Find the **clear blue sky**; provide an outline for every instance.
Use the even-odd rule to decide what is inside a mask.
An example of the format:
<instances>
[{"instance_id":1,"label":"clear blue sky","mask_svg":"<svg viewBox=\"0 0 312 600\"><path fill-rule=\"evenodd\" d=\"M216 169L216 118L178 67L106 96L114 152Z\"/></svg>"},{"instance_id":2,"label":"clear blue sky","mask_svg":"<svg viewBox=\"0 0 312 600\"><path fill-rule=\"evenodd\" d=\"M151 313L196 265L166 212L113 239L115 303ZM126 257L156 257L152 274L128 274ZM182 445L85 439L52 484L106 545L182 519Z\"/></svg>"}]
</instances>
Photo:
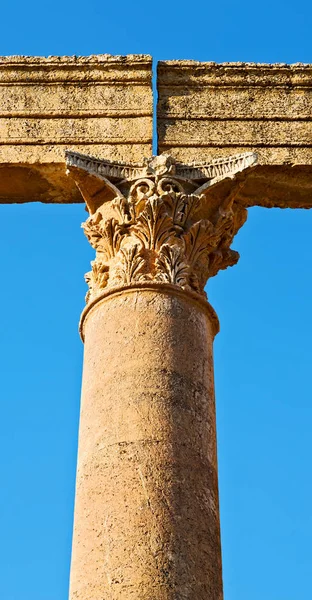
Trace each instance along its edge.
<instances>
[{"instance_id":1,"label":"clear blue sky","mask_svg":"<svg viewBox=\"0 0 312 600\"><path fill-rule=\"evenodd\" d=\"M208 286L210 300L220 316L221 331L215 342L215 359L225 600L294 600L312 598L312 479L311 474L312 432L311 374L312 304L311 262L312 211L272 210L253 208L233 247L241 253L239 265L219 274ZM83 278L93 254L79 226L86 216L82 206L50 206L31 204L20 206L1 206L0 268L2 272L0 369L1 373L0 462L0 600L67 600L74 490L80 385L83 348L76 329L86 290ZM206 61L312 62L311 29L312 11L310 2L267 1L259 3L242 1L149 2L41 2L36 1L2 3L0 54L47 55L51 54L150 53L156 60L189 58Z\"/></svg>"}]
</instances>

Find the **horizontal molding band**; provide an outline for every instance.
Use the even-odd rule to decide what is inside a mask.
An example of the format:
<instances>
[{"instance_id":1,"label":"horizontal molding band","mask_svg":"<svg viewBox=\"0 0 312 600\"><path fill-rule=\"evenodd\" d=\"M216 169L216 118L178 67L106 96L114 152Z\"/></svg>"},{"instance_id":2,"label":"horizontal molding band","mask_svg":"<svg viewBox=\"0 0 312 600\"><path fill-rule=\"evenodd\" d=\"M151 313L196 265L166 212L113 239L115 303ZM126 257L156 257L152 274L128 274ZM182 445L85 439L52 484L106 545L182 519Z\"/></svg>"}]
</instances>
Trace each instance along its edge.
<instances>
[{"instance_id":1,"label":"horizontal molding band","mask_svg":"<svg viewBox=\"0 0 312 600\"><path fill-rule=\"evenodd\" d=\"M158 63L158 69L172 69L179 68L179 70L187 70L196 68L222 70L226 69L247 70L279 70L293 71L298 70L312 70L311 64L302 62L288 63L283 62L267 63L263 63L252 61L248 61L244 62L240 61L226 61L222 62L210 61L198 61L191 59L173 59L171 60L160 60ZM142 55L148 57L150 55Z\"/></svg>"},{"instance_id":2,"label":"horizontal molding band","mask_svg":"<svg viewBox=\"0 0 312 600\"><path fill-rule=\"evenodd\" d=\"M271 82L257 82L231 81L200 81L194 82L184 81L177 83L172 82L164 83L158 83L157 88L159 90L169 90L172 88L180 88L184 91L186 87L200 90L204 87L213 88L231 88L236 90L243 89L263 88L280 89L286 89L291 92L292 89L304 89L308 88L312 90L312 72L311 76L307 82L294 83L292 82L277 83Z\"/></svg>"},{"instance_id":3,"label":"horizontal molding band","mask_svg":"<svg viewBox=\"0 0 312 600\"><path fill-rule=\"evenodd\" d=\"M150 92L151 77L147 78L139 78L133 79L129 78L125 79L119 78L111 79L105 79L103 78L99 79L95 76L89 76L88 79L70 78L62 79L64 78L57 78L48 80L44 77L24 80L15 78L9 79L3 79L0 68L0 86L9 87L17 85L29 86L40 85L46 87L57 84L68 85L83 85L88 86L93 84L108 86L117 84L121 86L136 85L140 85L146 87Z\"/></svg>"},{"instance_id":4,"label":"horizontal molding band","mask_svg":"<svg viewBox=\"0 0 312 600\"><path fill-rule=\"evenodd\" d=\"M226 80L226 79L218 81L216 79L192 82L193 81L187 81L174 82L169 80L168 83L157 82L157 88L158 91L168 90L180 88L183 90L187 89L196 89L200 90L203 88L229 88L237 90L242 89L255 89L259 88L280 89L287 90L291 93L292 89L305 89L307 88L312 89L312 74L306 81L288 82L290 81L278 82L252 81L248 82L243 78L240 80Z\"/></svg>"},{"instance_id":5,"label":"horizontal molding band","mask_svg":"<svg viewBox=\"0 0 312 600\"><path fill-rule=\"evenodd\" d=\"M34 56L18 55L0 56L0 65L3 66L11 65L13 66L22 64L25 65L38 65L42 66L47 65L57 66L66 65L79 67L80 66L93 64L100 65L109 65L114 64L123 68L127 65L142 64L152 64L152 56L148 54L113 55L106 53L108 54L73 55L64 55Z\"/></svg>"},{"instance_id":6,"label":"horizontal molding band","mask_svg":"<svg viewBox=\"0 0 312 600\"><path fill-rule=\"evenodd\" d=\"M82 118L72 119L67 117L63 118L48 117L44 119L31 118L16 119L4 118L0 119L0 143L9 145L20 144L42 144L56 146L60 144L76 144L87 143L98 144L127 142L128 143L141 143L152 138L152 116L145 117L139 116L131 118L119 116L119 118Z\"/></svg>"},{"instance_id":7,"label":"horizontal molding band","mask_svg":"<svg viewBox=\"0 0 312 600\"><path fill-rule=\"evenodd\" d=\"M112 90L121 89L128 86L141 87L144 91L149 93L149 97L151 98L152 94L149 81L133 80L128 80L124 81L120 80L116 81L109 80L107 81L95 79L72 80L48 81L44 80L32 81L15 80L9 83L0 79L0 89L4 88L9 90L15 87L25 88L34 87L40 85L41 89L54 87L58 89L60 84L65 87L70 86L75 89L88 88L94 89L96 87L100 88L104 87L108 89L112 87ZM0 72L0 77L1 79L1 70Z\"/></svg>"},{"instance_id":8,"label":"horizontal molding band","mask_svg":"<svg viewBox=\"0 0 312 600\"><path fill-rule=\"evenodd\" d=\"M23 145L27 146L38 145L40 146L51 145L54 147L61 146L67 146L71 144L76 145L82 146L95 145L123 145L128 146L132 144L139 145L144 145L152 143L152 138L129 139L125 140L124 138L116 139L104 139L90 140L88 137L84 142L81 138L77 139L70 139L59 141L51 140L17 140L13 139L7 140L0 140L0 146L10 146Z\"/></svg>"},{"instance_id":9,"label":"horizontal molding band","mask_svg":"<svg viewBox=\"0 0 312 600\"><path fill-rule=\"evenodd\" d=\"M158 113L158 121L173 121L182 120L180 121L188 120L188 122L195 121L232 122L242 122L246 123L251 122L306 122L312 122L312 105L311 107L311 115L303 117L258 117L218 117L202 115L196 115L186 116L180 113L176 115L168 113L165 114L160 111Z\"/></svg>"},{"instance_id":10,"label":"horizontal molding band","mask_svg":"<svg viewBox=\"0 0 312 600\"><path fill-rule=\"evenodd\" d=\"M216 143L214 142L206 142L196 141L192 140L191 142L179 142L172 140L167 142L165 141L159 141L159 147L170 148L188 147L189 148L230 148L234 147L259 148L286 148L312 148L312 143L297 142L278 143L245 142L237 141L229 143L225 142Z\"/></svg>"},{"instance_id":11,"label":"horizontal molding band","mask_svg":"<svg viewBox=\"0 0 312 600\"><path fill-rule=\"evenodd\" d=\"M115 119L122 118L131 118L148 117L152 118L152 112L146 111L121 110L111 111L88 111L87 109L84 111L80 111L73 113L67 112L66 114L58 111L42 113L23 113L22 111L12 112L0 112L0 118L35 119L51 119L55 118L64 119L78 119L101 118L111 118Z\"/></svg>"},{"instance_id":12,"label":"horizontal molding band","mask_svg":"<svg viewBox=\"0 0 312 600\"><path fill-rule=\"evenodd\" d=\"M258 120L254 121L211 121L180 119L176 121L160 121L158 128L159 143L177 146L221 146L225 145L249 147L294 146L302 146L306 147L312 145L312 120L300 121L278 121L280 122Z\"/></svg>"}]
</instances>

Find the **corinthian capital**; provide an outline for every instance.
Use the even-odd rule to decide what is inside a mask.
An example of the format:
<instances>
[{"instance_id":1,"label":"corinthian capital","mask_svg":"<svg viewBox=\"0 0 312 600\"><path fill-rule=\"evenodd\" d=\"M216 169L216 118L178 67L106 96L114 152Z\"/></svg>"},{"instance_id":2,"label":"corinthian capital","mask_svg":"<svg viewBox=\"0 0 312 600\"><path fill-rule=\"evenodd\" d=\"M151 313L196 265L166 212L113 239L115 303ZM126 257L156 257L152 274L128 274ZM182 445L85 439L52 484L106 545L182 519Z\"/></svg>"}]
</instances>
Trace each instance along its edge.
<instances>
[{"instance_id":1,"label":"corinthian capital","mask_svg":"<svg viewBox=\"0 0 312 600\"><path fill-rule=\"evenodd\" d=\"M82 226L89 241L97 253L91 270L86 276L88 287L87 302L93 300L106 289L117 288L121 286L155 282L175 286L205 296L204 287L209 277L215 276L219 270L236 264L240 255L230 248L234 237L247 218L246 209L236 201L237 194L244 182L245 175L256 164L256 155L249 153L205 163L188 166L177 163L167 154L145 160L142 164L128 165L99 160L68 151L66 156L69 173L73 176L85 200L90 216Z\"/></svg>"}]
</instances>

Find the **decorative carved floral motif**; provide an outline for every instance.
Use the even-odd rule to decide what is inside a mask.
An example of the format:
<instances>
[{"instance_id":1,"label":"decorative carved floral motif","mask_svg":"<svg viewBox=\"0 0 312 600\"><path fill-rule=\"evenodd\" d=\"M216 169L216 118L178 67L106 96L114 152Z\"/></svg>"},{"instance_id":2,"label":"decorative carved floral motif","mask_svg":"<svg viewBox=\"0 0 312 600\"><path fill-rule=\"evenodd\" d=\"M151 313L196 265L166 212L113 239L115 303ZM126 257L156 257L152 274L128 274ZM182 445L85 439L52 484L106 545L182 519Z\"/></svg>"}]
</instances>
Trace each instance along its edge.
<instances>
[{"instance_id":1,"label":"decorative carved floral motif","mask_svg":"<svg viewBox=\"0 0 312 600\"><path fill-rule=\"evenodd\" d=\"M170 284L205 295L204 287L208 278L214 276L219 270L235 264L238 259L238 254L230 249L233 237L246 219L246 211L232 199L229 199L215 210L208 220L199 217L205 196L186 193L182 182L170 176L170 172L165 160L157 169L157 163L150 161L151 176L138 179L130 186L128 196L117 196L111 203L116 215L108 219L104 218L101 207L92 214L83 225L84 232L96 252L96 259L91 263L92 271L85 276L89 287L87 301L92 300L105 289L137 282L156 282Z\"/></svg>"}]
</instances>

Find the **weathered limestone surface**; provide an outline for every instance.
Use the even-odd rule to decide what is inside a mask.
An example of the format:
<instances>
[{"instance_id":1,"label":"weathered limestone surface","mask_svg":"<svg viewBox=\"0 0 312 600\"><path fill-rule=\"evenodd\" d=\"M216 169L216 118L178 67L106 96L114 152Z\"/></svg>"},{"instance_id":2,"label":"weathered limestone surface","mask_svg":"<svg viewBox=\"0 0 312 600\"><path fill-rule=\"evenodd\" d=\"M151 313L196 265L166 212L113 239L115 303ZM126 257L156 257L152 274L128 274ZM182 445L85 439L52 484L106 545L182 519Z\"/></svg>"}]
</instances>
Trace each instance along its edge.
<instances>
[{"instance_id":1,"label":"weathered limestone surface","mask_svg":"<svg viewBox=\"0 0 312 600\"><path fill-rule=\"evenodd\" d=\"M222 600L222 575L220 542L212 343L219 326L217 318L206 299L205 282L220 270L237 263L238 254L230 248L233 238L246 219L246 209L236 203L236 195L256 158L251 153L227 161L215 161L198 169L179 165L169 156L153 157L139 166L115 165L70 152L67 156L68 169L84 196L90 216L82 227L96 252L91 271L86 277L89 287L81 323L81 331L85 346L70 595L71 600L130 600L173 600L190 598L198 600ZM218 186L223 177L232 182L230 190Z\"/></svg>"},{"instance_id":2,"label":"weathered limestone surface","mask_svg":"<svg viewBox=\"0 0 312 600\"><path fill-rule=\"evenodd\" d=\"M226 63L222 64L187 61L168 61L158 63L158 133L159 153L168 152L183 163L191 163L248 151L257 152L259 164L249 178L238 201L247 206L312 207L312 66L300 64L291 65L279 64Z\"/></svg>"},{"instance_id":3,"label":"weathered limestone surface","mask_svg":"<svg viewBox=\"0 0 312 600\"><path fill-rule=\"evenodd\" d=\"M215 330L215 317L209 310L184 293L178 295L174 290L141 288L132 288L110 295L93 305L86 317L83 326L85 345L73 546L70 594L70 600L175 600L184 598L222 600L222 581L217 476L212 346Z\"/></svg>"},{"instance_id":4,"label":"weathered limestone surface","mask_svg":"<svg viewBox=\"0 0 312 600\"><path fill-rule=\"evenodd\" d=\"M119 56L100 55L85 57L0 57L0 202L20 202L38 200L45 202L80 202L81 197L74 185L65 175L64 160L64 150L68 148L98 156L105 156L110 159L138 161L151 153L152 133L152 122L151 57L142 55Z\"/></svg>"},{"instance_id":5,"label":"weathered limestone surface","mask_svg":"<svg viewBox=\"0 0 312 600\"><path fill-rule=\"evenodd\" d=\"M279 64L226 63L222 64L187 61L170 61L158 63L158 91L159 95L158 118L159 152L167 151L183 162L197 161L250 150L257 151L260 164L281 164L285 163L312 164L312 66L300 64L291 65Z\"/></svg>"}]
</instances>

